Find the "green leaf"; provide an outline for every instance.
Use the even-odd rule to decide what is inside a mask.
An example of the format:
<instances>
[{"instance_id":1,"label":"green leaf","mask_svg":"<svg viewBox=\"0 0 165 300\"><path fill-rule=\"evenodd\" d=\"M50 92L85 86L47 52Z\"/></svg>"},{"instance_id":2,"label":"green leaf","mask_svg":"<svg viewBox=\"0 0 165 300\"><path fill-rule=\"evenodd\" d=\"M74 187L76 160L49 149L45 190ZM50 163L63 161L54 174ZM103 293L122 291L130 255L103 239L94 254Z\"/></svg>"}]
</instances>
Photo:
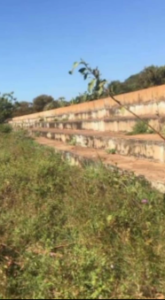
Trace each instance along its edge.
<instances>
[{"instance_id":1,"label":"green leaf","mask_svg":"<svg viewBox=\"0 0 165 300\"><path fill-rule=\"evenodd\" d=\"M73 70L78 67L79 63L80 62L75 62L73 65Z\"/></svg>"},{"instance_id":2,"label":"green leaf","mask_svg":"<svg viewBox=\"0 0 165 300\"><path fill-rule=\"evenodd\" d=\"M86 68L82 68L78 70L80 71L79 72L82 74L84 74L86 70Z\"/></svg>"},{"instance_id":3,"label":"green leaf","mask_svg":"<svg viewBox=\"0 0 165 300\"><path fill-rule=\"evenodd\" d=\"M72 75L73 73L73 71L69 71L69 74Z\"/></svg>"},{"instance_id":4,"label":"green leaf","mask_svg":"<svg viewBox=\"0 0 165 300\"><path fill-rule=\"evenodd\" d=\"M90 93L93 89L96 83L96 79L94 79L90 82L89 82L88 86L88 90Z\"/></svg>"},{"instance_id":5,"label":"green leaf","mask_svg":"<svg viewBox=\"0 0 165 300\"><path fill-rule=\"evenodd\" d=\"M99 68L97 68L93 70L93 75L97 78L99 78L100 73L98 69Z\"/></svg>"},{"instance_id":6,"label":"green leaf","mask_svg":"<svg viewBox=\"0 0 165 300\"><path fill-rule=\"evenodd\" d=\"M88 74L87 72L84 76L84 80L86 80L88 76Z\"/></svg>"},{"instance_id":7,"label":"green leaf","mask_svg":"<svg viewBox=\"0 0 165 300\"><path fill-rule=\"evenodd\" d=\"M103 87L99 88L97 92L99 96L100 95L103 93Z\"/></svg>"},{"instance_id":8,"label":"green leaf","mask_svg":"<svg viewBox=\"0 0 165 300\"><path fill-rule=\"evenodd\" d=\"M103 86L108 83L106 80L102 80L99 84L99 87L101 88L105 87Z\"/></svg>"}]
</instances>

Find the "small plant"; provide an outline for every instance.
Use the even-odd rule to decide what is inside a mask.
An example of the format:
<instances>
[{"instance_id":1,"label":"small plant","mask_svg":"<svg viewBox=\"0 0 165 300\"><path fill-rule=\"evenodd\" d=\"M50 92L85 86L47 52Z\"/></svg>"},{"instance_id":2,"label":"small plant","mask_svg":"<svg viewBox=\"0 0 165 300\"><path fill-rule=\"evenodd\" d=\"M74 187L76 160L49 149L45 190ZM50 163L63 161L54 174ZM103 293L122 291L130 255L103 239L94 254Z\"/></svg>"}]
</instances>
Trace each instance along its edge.
<instances>
[{"instance_id":1,"label":"small plant","mask_svg":"<svg viewBox=\"0 0 165 300\"><path fill-rule=\"evenodd\" d=\"M0 132L3 133L7 134L12 132L12 126L8 124L0 124Z\"/></svg>"},{"instance_id":2,"label":"small plant","mask_svg":"<svg viewBox=\"0 0 165 300\"><path fill-rule=\"evenodd\" d=\"M69 142L70 145L75 146L77 143L75 136L74 138L73 136Z\"/></svg>"},{"instance_id":3,"label":"small plant","mask_svg":"<svg viewBox=\"0 0 165 300\"><path fill-rule=\"evenodd\" d=\"M40 135L40 132L36 132L34 133L35 137L40 137L41 133Z\"/></svg>"},{"instance_id":4,"label":"small plant","mask_svg":"<svg viewBox=\"0 0 165 300\"><path fill-rule=\"evenodd\" d=\"M153 129L152 131L148 126L148 122L138 121L137 121L133 128L132 132L128 133L128 135L132 135L141 134L153 133Z\"/></svg>"},{"instance_id":5,"label":"small plant","mask_svg":"<svg viewBox=\"0 0 165 300\"><path fill-rule=\"evenodd\" d=\"M113 149L107 149L106 153L107 151L107 154L111 154L115 155L117 151L117 149L115 148L111 148Z\"/></svg>"},{"instance_id":6,"label":"small plant","mask_svg":"<svg viewBox=\"0 0 165 300\"><path fill-rule=\"evenodd\" d=\"M151 129L149 127L147 133L152 134L154 134L154 131Z\"/></svg>"}]
</instances>

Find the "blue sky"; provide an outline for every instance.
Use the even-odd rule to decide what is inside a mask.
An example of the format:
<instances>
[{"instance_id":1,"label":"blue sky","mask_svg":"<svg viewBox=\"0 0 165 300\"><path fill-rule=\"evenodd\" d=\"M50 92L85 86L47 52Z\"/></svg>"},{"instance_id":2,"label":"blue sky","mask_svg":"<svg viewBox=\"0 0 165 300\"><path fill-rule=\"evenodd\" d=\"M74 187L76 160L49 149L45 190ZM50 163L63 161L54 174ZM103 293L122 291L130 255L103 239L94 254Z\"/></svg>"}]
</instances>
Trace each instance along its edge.
<instances>
[{"instance_id":1,"label":"blue sky","mask_svg":"<svg viewBox=\"0 0 165 300\"><path fill-rule=\"evenodd\" d=\"M69 76L68 72L71 67L73 62L82 58L90 63L93 67L98 66L103 76L109 80L117 79L122 80L148 66L152 64L159 65L165 65L165 0L80 0L0 0L0 91L5 92L14 91L19 101L23 100L32 101L33 98L41 94L48 94L57 98L64 95L68 100L73 97L86 90L87 83L81 77L77 72L74 76Z\"/></svg>"}]
</instances>

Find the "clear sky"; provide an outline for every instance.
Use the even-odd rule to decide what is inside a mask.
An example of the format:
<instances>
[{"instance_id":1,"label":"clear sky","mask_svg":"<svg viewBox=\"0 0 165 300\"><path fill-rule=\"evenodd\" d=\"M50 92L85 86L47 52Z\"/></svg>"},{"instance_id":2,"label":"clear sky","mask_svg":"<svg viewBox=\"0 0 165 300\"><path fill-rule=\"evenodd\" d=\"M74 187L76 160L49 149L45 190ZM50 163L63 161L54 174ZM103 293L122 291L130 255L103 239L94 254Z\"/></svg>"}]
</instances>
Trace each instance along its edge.
<instances>
[{"instance_id":1,"label":"clear sky","mask_svg":"<svg viewBox=\"0 0 165 300\"><path fill-rule=\"evenodd\" d=\"M159 65L165 65L165 0L47 0L0 0L0 92L7 92L14 91L19 101L23 100L32 101L33 98L41 94L48 94L57 98L64 95L68 100L73 97L86 90L86 84L78 73L73 77L68 74L73 62L82 58L90 63L93 67L98 66L103 76L109 80L117 79L122 80L148 66L152 64Z\"/></svg>"}]
</instances>

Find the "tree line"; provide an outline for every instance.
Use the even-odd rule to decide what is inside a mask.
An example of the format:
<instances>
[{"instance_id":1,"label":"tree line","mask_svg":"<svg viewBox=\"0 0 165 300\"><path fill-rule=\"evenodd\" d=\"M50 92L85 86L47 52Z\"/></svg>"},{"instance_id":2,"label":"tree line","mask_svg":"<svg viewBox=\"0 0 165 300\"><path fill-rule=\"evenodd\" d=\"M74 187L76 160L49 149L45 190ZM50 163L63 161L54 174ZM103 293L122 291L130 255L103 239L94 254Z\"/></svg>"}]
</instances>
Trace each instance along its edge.
<instances>
[{"instance_id":1,"label":"tree line","mask_svg":"<svg viewBox=\"0 0 165 300\"><path fill-rule=\"evenodd\" d=\"M117 80L112 82L108 84L106 89L103 89L102 93L100 94L93 92L87 92L80 94L68 101L63 97L61 97L56 100L52 96L46 95L40 95L34 98L32 102L22 101L18 102L14 97L14 93L8 94L0 95L0 123L9 118L14 117L35 113L68 106L75 104L83 103L83 102L96 100L99 98L103 98L108 96L110 91L115 95L117 95L135 91L151 87L160 85L165 84L165 66L158 67L156 66L151 66L146 68L145 68L140 72L136 74L131 76L122 82Z\"/></svg>"}]
</instances>

